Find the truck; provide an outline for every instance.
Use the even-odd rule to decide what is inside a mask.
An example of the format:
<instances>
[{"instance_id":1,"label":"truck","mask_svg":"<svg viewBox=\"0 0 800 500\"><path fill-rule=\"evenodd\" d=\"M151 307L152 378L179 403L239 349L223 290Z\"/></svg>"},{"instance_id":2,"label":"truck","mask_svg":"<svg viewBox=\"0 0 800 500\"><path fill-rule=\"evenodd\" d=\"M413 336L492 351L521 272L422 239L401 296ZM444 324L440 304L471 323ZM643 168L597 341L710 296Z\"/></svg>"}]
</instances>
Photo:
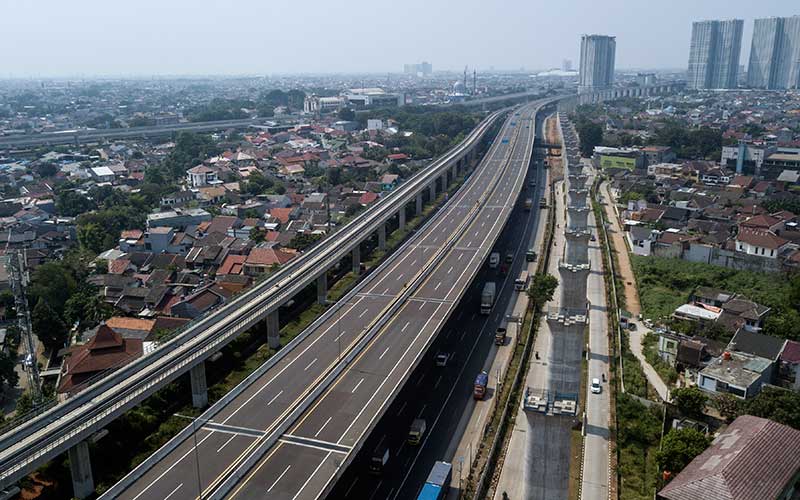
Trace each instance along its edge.
<instances>
[{"instance_id":1,"label":"truck","mask_svg":"<svg viewBox=\"0 0 800 500\"><path fill-rule=\"evenodd\" d=\"M421 442L426 430L426 421L420 418L416 418L412 423L408 433L407 442L412 445L419 445Z\"/></svg>"},{"instance_id":2,"label":"truck","mask_svg":"<svg viewBox=\"0 0 800 500\"><path fill-rule=\"evenodd\" d=\"M483 290L481 294L481 298L480 313L486 315L490 314L494 303L496 291L496 284L493 282L487 282L484 286Z\"/></svg>"},{"instance_id":3,"label":"truck","mask_svg":"<svg viewBox=\"0 0 800 500\"><path fill-rule=\"evenodd\" d=\"M447 497L452 477L452 464L441 461L436 461L422 489L417 497L417 500L441 500Z\"/></svg>"},{"instance_id":4,"label":"truck","mask_svg":"<svg viewBox=\"0 0 800 500\"><path fill-rule=\"evenodd\" d=\"M501 325L496 329L495 338L495 345L501 346L504 345L507 335L507 328Z\"/></svg>"},{"instance_id":5,"label":"truck","mask_svg":"<svg viewBox=\"0 0 800 500\"><path fill-rule=\"evenodd\" d=\"M524 208L526 211L530 211L532 209L533 201L531 198L526 198L524 204Z\"/></svg>"},{"instance_id":6,"label":"truck","mask_svg":"<svg viewBox=\"0 0 800 500\"><path fill-rule=\"evenodd\" d=\"M499 266L500 262L500 253L498 252L493 252L490 254L489 261L489 266L491 269L495 269Z\"/></svg>"},{"instance_id":7,"label":"truck","mask_svg":"<svg viewBox=\"0 0 800 500\"><path fill-rule=\"evenodd\" d=\"M525 255L526 262L534 262L538 256L533 248L526 250L526 257Z\"/></svg>"},{"instance_id":8,"label":"truck","mask_svg":"<svg viewBox=\"0 0 800 500\"><path fill-rule=\"evenodd\" d=\"M473 396L475 400L482 400L485 396L488 383L488 376L487 372L483 371L476 378L474 384Z\"/></svg>"},{"instance_id":9,"label":"truck","mask_svg":"<svg viewBox=\"0 0 800 500\"><path fill-rule=\"evenodd\" d=\"M369 472L372 474L378 475L382 473L384 467L388 461L390 456L390 451L388 447L384 446L378 448L374 451L369 463Z\"/></svg>"}]
</instances>

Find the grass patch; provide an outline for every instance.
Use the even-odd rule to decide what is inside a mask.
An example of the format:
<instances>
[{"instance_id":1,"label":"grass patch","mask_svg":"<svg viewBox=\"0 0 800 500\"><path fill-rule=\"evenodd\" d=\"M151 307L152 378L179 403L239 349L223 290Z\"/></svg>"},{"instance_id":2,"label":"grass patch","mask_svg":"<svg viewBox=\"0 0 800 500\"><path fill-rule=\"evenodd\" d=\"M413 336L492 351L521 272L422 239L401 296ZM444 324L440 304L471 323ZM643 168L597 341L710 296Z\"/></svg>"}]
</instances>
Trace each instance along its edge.
<instances>
[{"instance_id":1,"label":"grass patch","mask_svg":"<svg viewBox=\"0 0 800 500\"><path fill-rule=\"evenodd\" d=\"M658 468L655 457L659 444L662 428L662 410L660 405L648 406L625 394L617 394L618 443L619 459L618 472L621 478L620 483L620 500L652 500L657 485L658 475Z\"/></svg>"},{"instance_id":2,"label":"grass patch","mask_svg":"<svg viewBox=\"0 0 800 500\"><path fill-rule=\"evenodd\" d=\"M652 319L668 318L676 308L686 302L693 291L700 286L714 287L741 294L752 300L773 308L783 306L790 293L789 279L784 275L773 273L760 273L742 270L737 270L706 264L651 256L647 257L632 255L631 259L635 272L644 317Z\"/></svg>"}]
</instances>

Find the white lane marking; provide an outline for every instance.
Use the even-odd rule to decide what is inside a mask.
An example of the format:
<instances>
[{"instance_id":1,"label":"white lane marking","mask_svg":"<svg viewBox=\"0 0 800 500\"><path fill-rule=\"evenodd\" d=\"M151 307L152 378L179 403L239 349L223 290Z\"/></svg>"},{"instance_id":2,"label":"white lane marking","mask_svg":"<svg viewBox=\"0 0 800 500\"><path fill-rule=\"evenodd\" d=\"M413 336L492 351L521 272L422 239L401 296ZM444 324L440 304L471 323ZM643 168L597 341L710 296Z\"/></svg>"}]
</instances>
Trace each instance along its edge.
<instances>
[{"instance_id":1,"label":"white lane marking","mask_svg":"<svg viewBox=\"0 0 800 500\"><path fill-rule=\"evenodd\" d=\"M348 497L352 490L355 486L358 481L359 477L360 476L356 476L356 477L345 493L345 497Z\"/></svg>"},{"instance_id":2,"label":"white lane marking","mask_svg":"<svg viewBox=\"0 0 800 500\"><path fill-rule=\"evenodd\" d=\"M415 258L410 265L412 268L416 263L417 262Z\"/></svg>"},{"instance_id":3,"label":"white lane marking","mask_svg":"<svg viewBox=\"0 0 800 500\"><path fill-rule=\"evenodd\" d=\"M460 320L463 315L463 307L459 312L456 318L458 320Z\"/></svg>"},{"instance_id":4,"label":"white lane marking","mask_svg":"<svg viewBox=\"0 0 800 500\"><path fill-rule=\"evenodd\" d=\"M460 253L459 254L457 260L459 261L461 260L463 256L463 252L462 252Z\"/></svg>"},{"instance_id":5,"label":"white lane marking","mask_svg":"<svg viewBox=\"0 0 800 500\"><path fill-rule=\"evenodd\" d=\"M359 381L352 390L351 393L355 393L359 386L363 383L364 379L365 378L361 378Z\"/></svg>"},{"instance_id":6,"label":"white lane marking","mask_svg":"<svg viewBox=\"0 0 800 500\"><path fill-rule=\"evenodd\" d=\"M276 394L267 404L267 406L271 405L284 391L282 390Z\"/></svg>"},{"instance_id":7,"label":"white lane marking","mask_svg":"<svg viewBox=\"0 0 800 500\"><path fill-rule=\"evenodd\" d=\"M460 334L460 339L459 339L460 341L463 340L466 333L466 330L463 330L461 336Z\"/></svg>"},{"instance_id":8,"label":"white lane marking","mask_svg":"<svg viewBox=\"0 0 800 500\"><path fill-rule=\"evenodd\" d=\"M379 490L382 484L382 480L380 480L372 494L370 495L369 500L372 500L375 496Z\"/></svg>"},{"instance_id":9,"label":"white lane marking","mask_svg":"<svg viewBox=\"0 0 800 500\"><path fill-rule=\"evenodd\" d=\"M379 360L383 358L386 353L387 353L390 348L391 347L387 347L379 357Z\"/></svg>"},{"instance_id":10,"label":"white lane marking","mask_svg":"<svg viewBox=\"0 0 800 500\"><path fill-rule=\"evenodd\" d=\"M358 317L359 319L363 317L368 311L368 309L366 309L360 313Z\"/></svg>"},{"instance_id":11,"label":"white lane marking","mask_svg":"<svg viewBox=\"0 0 800 500\"><path fill-rule=\"evenodd\" d=\"M422 310L424 308L425 304L425 302L421 302L419 308L417 309Z\"/></svg>"},{"instance_id":12,"label":"white lane marking","mask_svg":"<svg viewBox=\"0 0 800 500\"><path fill-rule=\"evenodd\" d=\"M441 374L437 379L436 383L434 385L434 389L438 388L438 387L442 380L443 376Z\"/></svg>"},{"instance_id":13,"label":"white lane marking","mask_svg":"<svg viewBox=\"0 0 800 500\"><path fill-rule=\"evenodd\" d=\"M238 434L234 434L227 440L226 440L224 444L217 449L217 453L221 452L237 435Z\"/></svg>"},{"instance_id":14,"label":"white lane marking","mask_svg":"<svg viewBox=\"0 0 800 500\"><path fill-rule=\"evenodd\" d=\"M310 367L314 365L318 359L319 358L315 358L305 367L304 371L307 371Z\"/></svg>"},{"instance_id":15,"label":"white lane marking","mask_svg":"<svg viewBox=\"0 0 800 500\"><path fill-rule=\"evenodd\" d=\"M479 235L479 231L476 231L474 234L475 237L478 237Z\"/></svg>"},{"instance_id":16,"label":"white lane marking","mask_svg":"<svg viewBox=\"0 0 800 500\"><path fill-rule=\"evenodd\" d=\"M319 436L320 434L332 419L332 416L330 416L315 434L314 436L315 438Z\"/></svg>"},{"instance_id":17,"label":"white lane marking","mask_svg":"<svg viewBox=\"0 0 800 500\"><path fill-rule=\"evenodd\" d=\"M401 415L407 404L407 401L404 401L401 407L398 411L396 415L399 416Z\"/></svg>"},{"instance_id":18,"label":"white lane marking","mask_svg":"<svg viewBox=\"0 0 800 500\"><path fill-rule=\"evenodd\" d=\"M419 377L416 383L417 386L419 386L424 378L426 374L423 374L423 375Z\"/></svg>"},{"instance_id":19,"label":"white lane marking","mask_svg":"<svg viewBox=\"0 0 800 500\"><path fill-rule=\"evenodd\" d=\"M182 487L184 483L181 483L164 498L164 500L168 500L174 494Z\"/></svg>"},{"instance_id":20,"label":"white lane marking","mask_svg":"<svg viewBox=\"0 0 800 500\"><path fill-rule=\"evenodd\" d=\"M333 451L329 451L312 473L309 476L291 500L297 500L297 499L314 476L315 476L322 466L328 459ZM320 496L321 491L316 495L314 496L315 498Z\"/></svg>"},{"instance_id":21,"label":"white lane marking","mask_svg":"<svg viewBox=\"0 0 800 500\"><path fill-rule=\"evenodd\" d=\"M291 467L289 464L286 468L278 477L267 490L267 493L271 492L274 487L287 472L288 472Z\"/></svg>"},{"instance_id":22,"label":"white lane marking","mask_svg":"<svg viewBox=\"0 0 800 500\"><path fill-rule=\"evenodd\" d=\"M389 288L386 288L383 293L383 295L387 295L389 291Z\"/></svg>"},{"instance_id":23,"label":"white lane marking","mask_svg":"<svg viewBox=\"0 0 800 500\"><path fill-rule=\"evenodd\" d=\"M452 272L453 268L453 266L450 266L447 272L447 274L450 274Z\"/></svg>"},{"instance_id":24,"label":"white lane marking","mask_svg":"<svg viewBox=\"0 0 800 500\"><path fill-rule=\"evenodd\" d=\"M441 285L441 281L439 282L438 282L434 289L434 290L438 290Z\"/></svg>"},{"instance_id":25,"label":"white lane marking","mask_svg":"<svg viewBox=\"0 0 800 500\"><path fill-rule=\"evenodd\" d=\"M410 324L410 322L406 322L404 326L402 327L401 332L404 332Z\"/></svg>"}]
</instances>

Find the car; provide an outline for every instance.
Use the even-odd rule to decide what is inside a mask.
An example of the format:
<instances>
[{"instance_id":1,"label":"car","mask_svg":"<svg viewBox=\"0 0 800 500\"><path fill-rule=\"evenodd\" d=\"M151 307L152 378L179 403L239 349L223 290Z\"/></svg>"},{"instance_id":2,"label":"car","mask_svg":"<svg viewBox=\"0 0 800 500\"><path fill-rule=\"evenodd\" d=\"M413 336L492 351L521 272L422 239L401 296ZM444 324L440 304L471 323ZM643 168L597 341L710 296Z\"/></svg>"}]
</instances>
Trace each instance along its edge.
<instances>
[{"instance_id":1,"label":"car","mask_svg":"<svg viewBox=\"0 0 800 500\"><path fill-rule=\"evenodd\" d=\"M597 378L592 378L591 385L591 391L592 393L597 394L601 393L602 388L601 390L600 380Z\"/></svg>"},{"instance_id":2,"label":"car","mask_svg":"<svg viewBox=\"0 0 800 500\"><path fill-rule=\"evenodd\" d=\"M440 367L444 367L446 366L449 359L449 355L446 353L437 353L435 360L436 366Z\"/></svg>"}]
</instances>

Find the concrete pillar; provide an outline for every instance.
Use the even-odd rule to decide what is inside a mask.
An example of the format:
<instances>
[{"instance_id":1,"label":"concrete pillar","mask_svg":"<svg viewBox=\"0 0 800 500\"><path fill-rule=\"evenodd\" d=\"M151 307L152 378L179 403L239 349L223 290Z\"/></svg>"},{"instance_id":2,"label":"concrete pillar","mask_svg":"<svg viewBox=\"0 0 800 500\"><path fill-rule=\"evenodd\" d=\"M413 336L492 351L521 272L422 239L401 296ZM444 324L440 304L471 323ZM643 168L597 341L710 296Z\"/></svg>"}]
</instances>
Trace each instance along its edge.
<instances>
[{"instance_id":1,"label":"concrete pillar","mask_svg":"<svg viewBox=\"0 0 800 500\"><path fill-rule=\"evenodd\" d=\"M436 184L435 180L430 184L429 188L430 200L431 202L435 200L436 196Z\"/></svg>"},{"instance_id":2,"label":"concrete pillar","mask_svg":"<svg viewBox=\"0 0 800 500\"><path fill-rule=\"evenodd\" d=\"M384 223L379 225L377 232L378 236L378 250L385 250L386 246L386 224Z\"/></svg>"},{"instance_id":3,"label":"concrete pillar","mask_svg":"<svg viewBox=\"0 0 800 500\"><path fill-rule=\"evenodd\" d=\"M89 451L87 442L83 440L68 450L68 455L73 486L73 493L76 498L82 499L91 495L94 491L94 485Z\"/></svg>"},{"instance_id":4,"label":"concrete pillar","mask_svg":"<svg viewBox=\"0 0 800 500\"><path fill-rule=\"evenodd\" d=\"M205 363L201 362L189 370L192 395L192 403L195 408L204 408L208 403L207 385L205 371Z\"/></svg>"},{"instance_id":5,"label":"concrete pillar","mask_svg":"<svg viewBox=\"0 0 800 500\"><path fill-rule=\"evenodd\" d=\"M317 303L324 305L327 303L327 294L328 290L327 275L327 271L321 274L316 280L317 284Z\"/></svg>"},{"instance_id":6,"label":"concrete pillar","mask_svg":"<svg viewBox=\"0 0 800 500\"><path fill-rule=\"evenodd\" d=\"M354 247L352 251L352 271L356 276L360 275L361 268L360 249L360 243Z\"/></svg>"},{"instance_id":7,"label":"concrete pillar","mask_svg":"<svg viewBox=\"0 0 800 500\"><path fill-rule=\"evenodd\" d=\"M418 193L416 197L416 215L418 216L422 214L423 208L423 203L422 194Z\"/></svg>"},{"instance_id":8,"label":"concrete pillar","mask_svg":"<svg viewBox=\"0 0 800 500\"><path fill-rule=\"evenodd\" d=\"M442 181L442 190L443 192L447 190L449 186L448 173L446 170L442 175L441 177Z\"/></svg>"},{"instance_id":9,"label":"concrete pillar","mask_svg":"<svg viewBox=\"0 0 800 500\"><path fill-rule=\"evenodd\" d=\"M266 319L268 343L270 349L279 349L280 347L279 313L277 309L267 315Z\"/></svg>"},{"instance_id":10,"label":"concrete pillar","mask_svg":"<svg viewBox=\"0 0 800 500\"><path fill-rule=\"evenodd\" d=\"M454 181L455 181L458 176L458 164L454 164L451 169L451 180Z\"/></svg>"},{"instance_id":11,"label":"concrete pillar","mask_svg":"<svg viewBox=\"0 0 800 500\"><path fill-rule=\"evenodd\" d=\"M398 213L398 227L401 231L405 229L406 223L406 207L404 204L400 209Z\"/></svg>"}]
</instances>

